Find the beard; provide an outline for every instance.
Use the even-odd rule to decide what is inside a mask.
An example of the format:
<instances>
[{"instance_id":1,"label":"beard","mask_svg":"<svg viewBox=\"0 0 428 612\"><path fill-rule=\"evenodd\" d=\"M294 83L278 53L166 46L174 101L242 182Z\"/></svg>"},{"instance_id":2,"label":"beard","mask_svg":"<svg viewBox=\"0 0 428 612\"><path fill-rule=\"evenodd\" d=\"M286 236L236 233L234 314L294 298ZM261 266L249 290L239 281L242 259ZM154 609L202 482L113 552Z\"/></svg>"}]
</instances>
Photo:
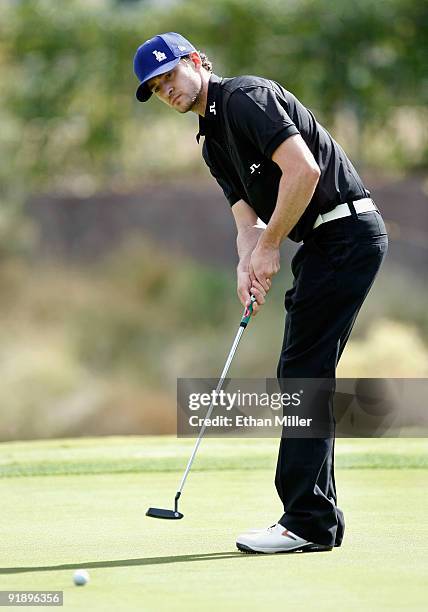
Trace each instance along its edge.
<instances>
[{"instance_id":1,"label":"beard","mask_svg":"<svg viewBox=\"0 0 428 612\"><path fill-rule=\"evenodd\" d=\"M203 89L202 81L198 89L196 89L190 94L181 94L182 96L180 107L176 107L177 111L183 114L193 110L199 103Z\"/></svg>"}]
</instances>

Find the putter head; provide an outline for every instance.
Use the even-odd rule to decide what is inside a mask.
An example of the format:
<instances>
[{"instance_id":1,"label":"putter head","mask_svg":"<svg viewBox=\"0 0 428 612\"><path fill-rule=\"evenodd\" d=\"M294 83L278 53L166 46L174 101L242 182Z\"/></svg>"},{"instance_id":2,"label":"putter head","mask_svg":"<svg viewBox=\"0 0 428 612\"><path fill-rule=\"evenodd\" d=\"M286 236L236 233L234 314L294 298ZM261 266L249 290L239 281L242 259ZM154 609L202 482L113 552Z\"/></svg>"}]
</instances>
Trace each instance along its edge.
<instances>
[{"instance_id":1,"label":"putter head","mask_svg":"<svg viewBox=\"0 0 428 612\"><path fill-rule=\"evenodd\" d=\"M184 515L177 511L165 509L155 508L150 507L146 512L146 516L160 519L164 519L177 520L182 519Z\"/></svg>"}]
</instances>

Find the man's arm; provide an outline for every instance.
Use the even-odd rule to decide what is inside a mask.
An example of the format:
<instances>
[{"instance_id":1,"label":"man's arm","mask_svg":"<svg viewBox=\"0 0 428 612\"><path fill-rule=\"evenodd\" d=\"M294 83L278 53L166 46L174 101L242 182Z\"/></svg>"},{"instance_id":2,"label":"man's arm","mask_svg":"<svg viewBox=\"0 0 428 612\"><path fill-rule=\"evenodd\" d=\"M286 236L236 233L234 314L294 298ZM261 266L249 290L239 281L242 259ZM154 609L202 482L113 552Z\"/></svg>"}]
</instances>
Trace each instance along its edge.
<instances>
[{"instance_id":1,"label":"man's arm","mask_svg":"<svg viewBox=\"0 0 428 612\"><path fill-rule=\"evenodd\" d=\"M300 135L293 135L283 142L273 153L272 160L280 167L282 172L276 206L267 227L262 241L278 246L296 224L309 204L314 192L320 176L320 169L308 147Z\"/></svg>"},{"instance_id":2,"label":"man's arm","mask_svg":"<svg viewBox=\"0 0 428 612\"><path fill-rule=\"evenodd\" d=\"M272 160L282 169L282 176L280 180L276 205L273 213L266 228L261 235L251 257L249 270L251 281L256 281L268 292L269 286L268 282L279 270L279 249L281 242L296 224L309 204L320 176L320 170L312 154L301 136L296 134L283 141L272 155Z\"/></svg>"},{"instance_id":3,"label":"man's arm","mask_svg":"<svg viewBox=\"0 0 428 612\"><path fill-rule=\"evenodd\" d=\"M255 212L245 201L241 199L232 206L232 210L237 229L237 249L239 258L239 262L237 268L237 291L239 299L244 306L249 304L250 296L250 291L252 284L249 273L249 266L252 253L258 242L264 230L263 228L256 226L258 218ZM254 315L258 311L259 305L263 304L266 293L263 287L256 281L252 289L257 302L253 307Z\"/></svg>"}]
</instances>

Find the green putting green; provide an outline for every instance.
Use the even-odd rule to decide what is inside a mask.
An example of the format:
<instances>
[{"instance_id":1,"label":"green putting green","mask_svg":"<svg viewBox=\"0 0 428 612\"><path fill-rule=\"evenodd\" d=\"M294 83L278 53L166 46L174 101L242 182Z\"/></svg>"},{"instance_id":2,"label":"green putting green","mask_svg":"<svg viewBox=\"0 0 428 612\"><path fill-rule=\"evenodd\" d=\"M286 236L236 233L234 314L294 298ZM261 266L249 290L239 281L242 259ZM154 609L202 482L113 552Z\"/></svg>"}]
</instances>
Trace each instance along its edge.
<instances>
[{"instance_id":1,"label":"green putting green","mask_svg":"<svg viewBox=\"0 0 428 612\"><path fill-rule=\"evenodd\" d=\"M284 555L245 555L235 550L234 537L246 528L269 526L282 514L273 484L277 440L204 440L185 488L180 508L185 518L180 521L161 521L145 517L147 506L172 508L174 494L194 440L177 440L171 437L115 437L107 438L8 443L0 444L1 551L0 590L63 590L65 610L116 611L135 610L158 611L291 609L322 610L426 610L427 540L428 527L426 501L428 465L425 439L337 440L337 484L348 527L343 547L327 553ZM72 584L72 573L80 567L90 571L91 582L80 588Z\"/></svg>"}]
</instances>

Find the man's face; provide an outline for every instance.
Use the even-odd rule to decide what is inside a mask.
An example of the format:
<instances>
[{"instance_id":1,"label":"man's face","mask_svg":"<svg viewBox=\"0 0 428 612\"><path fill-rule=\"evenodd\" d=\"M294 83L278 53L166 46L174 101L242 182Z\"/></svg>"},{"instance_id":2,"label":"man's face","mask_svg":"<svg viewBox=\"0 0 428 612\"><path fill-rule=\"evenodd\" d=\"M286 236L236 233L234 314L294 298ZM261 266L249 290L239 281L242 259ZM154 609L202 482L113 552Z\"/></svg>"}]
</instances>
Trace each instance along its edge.
<instances>
[{"instance_id":1,"label":"man's face","mask_svg":"<svg viewBox=\"0 0 428 612\"><path fill-rule=\"evenodd\" d=\"M148 85L152 92L162 101L180 113L185 113L191 110L197 102L203 86L203 83L200 70L200 63L189 60L181 60L173 70L155 77L148 81Z\"/></svg>"}]
</instances>

